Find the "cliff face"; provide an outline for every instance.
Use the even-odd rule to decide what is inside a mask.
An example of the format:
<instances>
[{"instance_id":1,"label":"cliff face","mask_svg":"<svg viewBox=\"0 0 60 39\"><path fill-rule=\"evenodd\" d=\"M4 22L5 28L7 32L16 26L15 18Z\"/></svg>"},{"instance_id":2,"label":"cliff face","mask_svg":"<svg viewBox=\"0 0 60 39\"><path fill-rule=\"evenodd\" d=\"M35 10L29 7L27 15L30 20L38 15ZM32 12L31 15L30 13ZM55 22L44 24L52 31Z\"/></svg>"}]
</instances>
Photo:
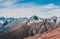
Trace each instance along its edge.
<instances>
[{"instance_id":1,"label":"cliff face","mask_svg":"<svg viewBox=\"0 0 60 39\"><path fill-rule=\"evenodd\" d=\"M41 34L48 31L52 30L58 27L58 25L57 27L55 23L45 21L44 23L44 21L42 22L33 23L29 26L31 26L30 30L29 30L31 37L33 33L33 35L37 34Z\"/></svg>"},{"instance_id":2,"label":"cliff face","mask_svg":"<svg viewBox=\"0 0 60 39\"><path fill-rule=\"evenodd\" d=\"M13 26L13 22L10 26L6 26L9 27L9 28L6 33L5 33L1 35L0 34L0 39L24 39L26 37L30 37L31 36L37 35L38 38L39 37L40 39L40 36L42 34L48 31L50 31L57 28L58 27L56 23L48 22L50 21L45 20L38 22L36 22L40 20L35 21L31 22L31 25L28 21L27 23L23 21L22 22L18 22L18 24L16 20L16 23L15 21ZM39 35L36 34L40 34L40 35ZM43 37L42 35L41 37ZM28 25L28 23L29 23L29 24ZM36 36L35 36L35 37L36 37Z\"/></svg>"},{"instance_id":3,"label":"cliff face","mask_svg":"<svg viewBox=\"0 0 60 39\"><path fill-rule=\"evenodd\" d=\"M14 28L9 30L7 33L0 35L0 39L23 39L25 37L29 36L28 33L28 31L30 27L26 25L18 25L18 26Z\"/></svg>"},{"instance_id":4,"label":"cliff face","mask_svg":"<svg viewBox=\"0 0 60 39\"><path fill-rule=\"evenodd\" d=\"M60 27L58 28L48 32L41 35L39 35L39 34L32 37L25 38L28 39L60 39Z\"/></svg>"}]
</instances>

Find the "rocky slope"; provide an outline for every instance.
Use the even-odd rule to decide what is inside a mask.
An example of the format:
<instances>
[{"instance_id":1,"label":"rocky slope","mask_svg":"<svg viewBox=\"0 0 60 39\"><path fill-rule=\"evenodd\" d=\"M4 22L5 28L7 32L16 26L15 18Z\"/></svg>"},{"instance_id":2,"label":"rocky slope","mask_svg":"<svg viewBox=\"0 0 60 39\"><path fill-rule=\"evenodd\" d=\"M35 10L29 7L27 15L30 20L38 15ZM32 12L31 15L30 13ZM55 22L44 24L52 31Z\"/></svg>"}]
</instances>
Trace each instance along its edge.
<instances>
[{"instance_id":1,"label":"rocky slope","mask_svg":"<svg viewBox=\"0 0 60 39\"><path fill-rule=\"evenodd\" d=\"M58 28L48 32L41 35L39 34L32 37L25 38L28 39L60 39L60 27Z\"/></svg>"},{"instance_id":2,"label":"rocky slope","mask_svg":"<svg viewBox=\"0 0 60 39\"><path fill-rule=\"evenodd\" d=\"M0 32L0 39L23 39L27 37L33 36L39 34L41 35L42 34L48 31L50 31L57 28L58 26L59 28L58 24L57 24L53 22L51 22L47 19L40 19L39 17L35 16L31 17L30 19L26 20L22 19L24 20L18 20L11 23L4 27L5 28L2 34Z\"/></svg>"}]
</instances>

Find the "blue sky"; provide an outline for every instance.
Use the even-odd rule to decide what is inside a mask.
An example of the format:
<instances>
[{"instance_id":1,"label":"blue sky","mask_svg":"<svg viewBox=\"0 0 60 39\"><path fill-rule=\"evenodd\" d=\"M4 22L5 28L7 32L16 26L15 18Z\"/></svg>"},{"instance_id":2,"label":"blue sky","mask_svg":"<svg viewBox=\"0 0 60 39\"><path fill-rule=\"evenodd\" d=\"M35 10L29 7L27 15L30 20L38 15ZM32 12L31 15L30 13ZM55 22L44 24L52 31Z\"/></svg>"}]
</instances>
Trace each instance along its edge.
<instances>
[{"instance_id":1,"label":"blue sky","mask_svg":"<svg viewBox=\"0 0 60 39\"><path fill-rule=\"evenodd\" d=\"M23 1L17 0L16 4L25 3L33 3L39 5L44 5L54 3L52 4L59 5L60 4L60 0L21 0Z\"/></svg>"},{"instance_id":2,"label":"blue sky","mask_svg":"<svg viewBox=\"0 0 60 39\"><path fill-rule=\"evenodd\" d=\"M24 16L29 17L33 15L36 15L42 17L50 17L56 15L56 16L60 16L59 13L60 15L60 0L0 0L0 18L2 16L7 17L26 17ZM13 15L14 15L15 16L13 16Z\"/></svg>"}]
</instances>

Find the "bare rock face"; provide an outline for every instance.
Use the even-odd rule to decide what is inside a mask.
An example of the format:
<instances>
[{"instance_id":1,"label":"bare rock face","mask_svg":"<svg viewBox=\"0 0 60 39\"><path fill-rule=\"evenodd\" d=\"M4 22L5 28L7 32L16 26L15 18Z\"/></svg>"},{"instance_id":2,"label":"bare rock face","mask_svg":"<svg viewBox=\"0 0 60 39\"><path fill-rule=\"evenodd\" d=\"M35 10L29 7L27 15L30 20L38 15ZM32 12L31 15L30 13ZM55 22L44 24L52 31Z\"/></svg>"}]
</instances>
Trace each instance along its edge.
<instances>
[{"instance_id":1,"label":"bare rock face","mask_svg":"<svg viewBox=\"0 0 60 39\"><path fill-rule=\"evenodd\" d=\"M39 34L32 37L24 38L27 39L60 39L60 27L58 28L48 32L41 35Z\"/></svg>"},{"instance_id":2,"label":"bare rock face","mask_svg":"<svg viewBox=\"0 0 60 39\"><path fill-rule=\"evenodd\" d=\"M52 30L58 27L56 24L57 23L53 23L46 20L43 20L43 21L35 23L34 22L30 25L31 27L29 31L30 36L36 35L37 34L41 34L48 31Z\"/></svg>"},{"instance_id":3,"label":"bare rock face","mask_svg":"<svg viewBox=\"0 0 60 39\"><path fill-rule=\"evenodd\" d=\"M25 37L29 36L28 31L30 28L31 27L24 24L22 25L23 24L19 25L16 27L12 29L11 29L6 33L2 35L0 35L0 39L23 39Z\"/></svg>"},{"instance_id":4,"label":"bare rock face","mask_svg":"<svg viewBox=\"0 0 60 39\"><path fill-rule=\"evenodd\" d=\"M7 30L7 32L1 35L0 34L0 39L24 39L26 37L33 36L37 34L41 34L46 32L49 31L50 31L58 27L56 24L57 23L53 23L46 20L41 21L37 22L38 21L37 19L35 23L35 21L31 22L31 25L29 22L25 23L27 22L22 23L24 22L18 22L17 25L15 21L14 27L12 24L10 28L9 26L9 30Z\"/></svg>"}]
</instances>

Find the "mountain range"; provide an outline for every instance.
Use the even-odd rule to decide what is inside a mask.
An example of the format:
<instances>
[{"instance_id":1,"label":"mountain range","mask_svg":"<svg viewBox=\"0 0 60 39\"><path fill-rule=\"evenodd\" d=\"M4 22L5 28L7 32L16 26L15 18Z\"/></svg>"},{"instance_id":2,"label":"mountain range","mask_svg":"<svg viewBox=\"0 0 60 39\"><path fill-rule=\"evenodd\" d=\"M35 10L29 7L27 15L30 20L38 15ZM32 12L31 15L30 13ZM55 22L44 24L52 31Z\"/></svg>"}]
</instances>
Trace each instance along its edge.
<instances>
[{"instance_id":1,"label":"mountain range","mask_svg":"<svg viewBox=\"0 0 60 39\"><path fill-rule=\"evenodd\" d=\"M3 22L4 23L0 25L0 39L25 39L23 38L33 36L37 34L42 34L46 32L50 31L57 28L57 27L60 27L59 24L60 26L60 23L57 23L58 18L57 20L58 17L54 16L50 18L42 18L35 15L33 15L33 16L29 18L25 17L21 18L5 18L4 21L1 19Z\"/></svg>"}]
</instances>

